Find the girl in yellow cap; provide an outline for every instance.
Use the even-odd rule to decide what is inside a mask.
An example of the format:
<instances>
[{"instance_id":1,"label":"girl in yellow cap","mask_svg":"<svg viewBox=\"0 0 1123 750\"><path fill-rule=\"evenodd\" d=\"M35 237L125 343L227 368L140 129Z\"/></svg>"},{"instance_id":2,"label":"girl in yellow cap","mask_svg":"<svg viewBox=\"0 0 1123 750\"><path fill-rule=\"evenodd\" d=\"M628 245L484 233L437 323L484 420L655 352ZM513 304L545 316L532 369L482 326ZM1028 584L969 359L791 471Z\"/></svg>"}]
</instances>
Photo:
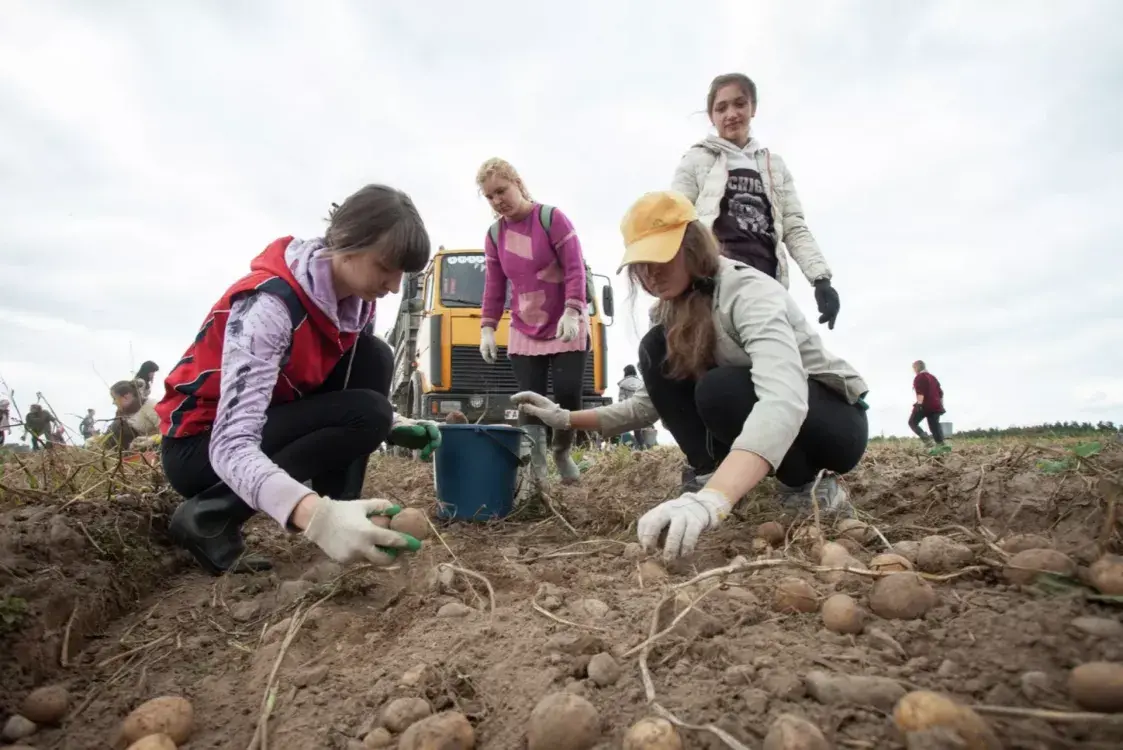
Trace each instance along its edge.
<instances>
[{"instance_id":1,"label":"girl in yellow cap","mask_svg":"<svg viewBox=\"0 0 1123 750\"><path fill-rule=\"evenodd\" d=\"M626 250L620 269L626 268L632 281L660 300L659 322L642 338L638 367L645 385L628 400L594 410L568 411L536 393L523 392L513 397L522 410L555 429L595 430L608 437L662 421L685 454L698 479L699 488L657 505L642 516L637 526L640 543L653 548L662 530L668 529L663 554L669 559L692 551L701 533L720 524L737 501L772 472L783 487L781 502L795 512L809 509L814 482L821 469L842 474L854 469L864 452L868 435L864 380L848 363L827 350L790 295L775 279L749 265L721 256L710 231L699 221L692 202L678 191L647 193L630 208L621 225ZM819 481L816 498L822 512L849 516L851 509L844 489L830 473Z\"/></svg>"}]
</instances>

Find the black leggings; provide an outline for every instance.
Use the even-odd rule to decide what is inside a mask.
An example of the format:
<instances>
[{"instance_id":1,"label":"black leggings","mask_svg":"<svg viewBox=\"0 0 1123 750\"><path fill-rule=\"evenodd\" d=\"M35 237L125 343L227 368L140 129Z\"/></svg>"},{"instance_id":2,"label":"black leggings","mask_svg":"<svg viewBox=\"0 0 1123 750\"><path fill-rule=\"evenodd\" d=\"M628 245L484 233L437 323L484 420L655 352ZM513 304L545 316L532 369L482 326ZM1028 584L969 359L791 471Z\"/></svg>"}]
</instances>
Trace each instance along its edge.
<instances>
[{"instance_id":1,"label":"black leggings","mask_svg":"<svg viewBox=\"0 0 1123 750\"><path fill-rule=\"evenodd\" d=\"M924 431L920 426L921 420L926 420L929 427L932 433L932 437L937 444L942 444L944 441L940 419L943 413L929 413L921 409L914 407L908 422L909 426L916 435L923 439L927 437Z\"/></svg>"},{"instance_id":2,"label":"black leggings","mask_svg":"<svg viewBox=\"0 0 1123 750\"><path fill-rule=\"evenodd\" d=\"M386 343L366 333L358 337L346 391L344 384L351 352L346 352L321 387L304 398L268 408L261 446L264 453L298 482L312 481L312 487L317 493L339 499L359 498L369 455L388 437L394 409L388 399L393 367L393 353ZM208 456L210 431L184 438L164 438L161 448L163 468L169 484L182 496L191 497L207 491L211 494L223 492L225 486L214 472Z\"/></svg>"},{"instance_id":3,"label":"black leggings","mask_svg":"<svg viewBox=\"0 0 1123 750\"><path fill-rule=\"evenodd\" d=\"M672 380L665 374L666 340L662 326L656 326L645 335L640 346L639 367L649 396L663 424L674 437L697 475L713 472L729 451L757 400L749 367L716 367L697 380ZM855 468L864 453L868 437L868 423L865 409L848 403L841 395L814 380L808 380L808 413L794 442L775 473L779 482L792 487L802 486L814 480L821 468L843 474Z\"/></svg>"},{"instance_id":4,"label":"black leggings","mask_svg":"<svg viewBox=\"0 0 1123 750\"><path fill-rule=\"evenodd\" d=\"M582 387L587 355L587 351L572 351L554 354L542 355L510 355L509 357L519 389L545 395L549 388L549 379L552 375L554 401L565 410L576 411L582 409ZM542 425L541 419L520 412L520 425Z\"/></svg>"}]
</instances>

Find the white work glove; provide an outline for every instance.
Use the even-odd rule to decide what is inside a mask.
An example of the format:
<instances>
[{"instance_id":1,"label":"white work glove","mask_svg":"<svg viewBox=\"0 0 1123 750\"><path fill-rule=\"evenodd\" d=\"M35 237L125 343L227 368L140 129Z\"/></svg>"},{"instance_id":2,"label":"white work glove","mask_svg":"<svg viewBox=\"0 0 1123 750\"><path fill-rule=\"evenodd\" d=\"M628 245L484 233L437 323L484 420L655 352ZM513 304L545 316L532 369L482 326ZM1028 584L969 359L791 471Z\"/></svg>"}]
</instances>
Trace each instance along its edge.
<instances>
[{"instance_id":1,"label":"white work glove","mask_svg":"<svg viewBox=\"0 0 1123 750\"><path fill-rule=\"evenodd\" d=\"M540 419L546 425L557 430L566 430L571 429L571 412L562 408L544 396L530 391L524 391L514 394L511 398L511 402L517 404L522 412Z\"/></svg>"},{"instance_id":2,"label":"white work glove","mask_svg":"<svg viewBox=\"0 0 1123 750\"><path fill-rule=\"evenodd\" d=\"M579 331L580 312L568 306L558 321L556 331L556 338L563 342L568 342L577 338Z\"/></svg>"},{"instance_id":3,"label":"white work glove","mask_svg":"<svg viewBox=\"0 0 1123 750\"><path fill-rule=\"evenodd\" d=\"M498 348L495 339L495 330L490 327L483 327L481 330L481 335L480 352L485 363L491 365L496 363L498 356Z\"/></svg>"},{"instance_id":4,"label":"white work glove","mask_svg":"<svg viewBox=\"0 0 1123 750\"><path fill-rule=\"evenodd\" d=\"M375 525L368 517L377 515L394 516L401 508L389 500L375 499L341 501L321 496L316 498L316 506L310 521L303 535L318 546L334 561L344 563L362 560L384 567L393 564L400 549L418 550L421 545L420 541L408 535Z\"/></svg>"},{"instance_id":5,"label":"white work glove","mask_svg":"<svg viewBox=\"0 0 1123 750\"><path fill-rule=\"evenodd\" d=\"M692 552L702 532L717 527L731 513L732 505L723 494L717 491L704 489L697 492L688 492L675 499L665 501L643 515L638 521L637 530L640 544L646 551L657 548L658 538L663 529L667 527L667 534L662 556L668 561Z\"/></svg>"}]
</instances>

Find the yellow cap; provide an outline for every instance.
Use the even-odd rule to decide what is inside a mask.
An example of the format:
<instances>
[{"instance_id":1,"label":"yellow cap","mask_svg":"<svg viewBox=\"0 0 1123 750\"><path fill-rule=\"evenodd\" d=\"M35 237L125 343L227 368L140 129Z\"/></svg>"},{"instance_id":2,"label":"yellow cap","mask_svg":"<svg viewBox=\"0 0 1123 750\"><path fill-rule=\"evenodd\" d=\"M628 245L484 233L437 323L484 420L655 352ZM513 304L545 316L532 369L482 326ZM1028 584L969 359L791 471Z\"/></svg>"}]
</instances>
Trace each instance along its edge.
<instances>
[{"instance_id":1,"label":"yellow cap","mask_svg":"<svg viewBox=\"0 0 1123 750\"><path fill-rule=\"evenodd\" d=\"M625 246L625 252L617 273L626 266L637 263L666 263L673 259L680 247L688 224L698 218L693 205L681 192L667 190L647 193L634 203L620 223Z\"/></svg>"}]
</instances>

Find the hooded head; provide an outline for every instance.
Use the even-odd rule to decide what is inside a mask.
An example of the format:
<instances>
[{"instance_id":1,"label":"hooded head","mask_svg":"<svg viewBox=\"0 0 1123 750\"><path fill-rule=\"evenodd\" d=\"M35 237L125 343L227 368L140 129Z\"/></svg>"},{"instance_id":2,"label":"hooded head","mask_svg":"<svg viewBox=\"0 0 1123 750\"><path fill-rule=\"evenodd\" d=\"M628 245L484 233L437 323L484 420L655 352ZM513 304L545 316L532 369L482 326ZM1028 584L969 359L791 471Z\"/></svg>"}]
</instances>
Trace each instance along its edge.
<instances>
[{"instance_id":1,"label":"hooded head","mask_svg":"<svg viewBox=\"0 0 1123 750\"><path fill-rule=\"evenodd\" d=\"M624 367L624 373L625 377L637 377L637 371L634 365L629 364Z\"/></svg>"}]
</instances>

